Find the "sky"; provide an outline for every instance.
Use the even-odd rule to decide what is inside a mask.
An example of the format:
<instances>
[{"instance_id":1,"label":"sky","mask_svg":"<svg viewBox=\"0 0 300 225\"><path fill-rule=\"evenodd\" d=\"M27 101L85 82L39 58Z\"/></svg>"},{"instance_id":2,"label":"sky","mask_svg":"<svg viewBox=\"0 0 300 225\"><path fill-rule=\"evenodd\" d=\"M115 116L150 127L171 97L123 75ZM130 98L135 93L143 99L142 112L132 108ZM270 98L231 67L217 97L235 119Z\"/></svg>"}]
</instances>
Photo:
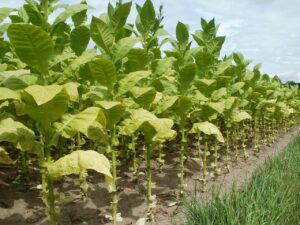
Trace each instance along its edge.
<instances>
[{"instance_id":1,"label":"sky","mask_svg":"<svg viewBox=\"0 0 300 225\"><path fill-rule=\"evenodd\" d=\"M277 75L284 81L292 80L300 83L300 15L299 11L300 7L300 0L245 0L241 1L235 0L152 0L156 7L163 3L165 19L164 22L165 28L173 37L175 33L175 28L178 21L188 24L192 33L196 30L200 28L200 21L201 17L207 20L214 18L220 26L218 34L226 36L226 40L222 51L222 55L229 54L235 51L242 52L247 59L253 60L253 64L262 63L261 71L272 76ZM97 16L106 11L106 7L109 2L115 3L115 0L86 0L94 9L90 10L90 14ZM18 7L22 5L25 0L0 0L0 7ZM75 4L80 2L80 0L59 0L63 3ZM133 12L129 19L132 23L136 14L134 7ZM133 0L138 3L143 5L144 0ZM50 19L54 20L57 14L51 15Z\"/></svg>"}]
</instances>

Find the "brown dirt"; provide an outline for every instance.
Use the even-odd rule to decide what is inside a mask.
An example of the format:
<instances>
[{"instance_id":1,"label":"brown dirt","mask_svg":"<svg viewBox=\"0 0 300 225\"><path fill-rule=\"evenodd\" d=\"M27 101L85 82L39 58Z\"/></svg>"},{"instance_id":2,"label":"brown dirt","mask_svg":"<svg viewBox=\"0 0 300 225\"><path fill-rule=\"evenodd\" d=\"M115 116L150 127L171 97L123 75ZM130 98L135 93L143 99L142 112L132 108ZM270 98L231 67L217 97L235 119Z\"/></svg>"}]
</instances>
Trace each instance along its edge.
<instances>
[{"instance_id":1,"label":"brown dirt","mask_svg":"<svg viewBox=\"0 0 300 225\"><path fill-rule=\"evenodd\" d=\"M277 142L272 145L261 150L258 157L251 154L251 150L248 150L250 154L249 158L245 161L241 156L237 163L232 165L228 174L223 174L215 178L210 179L205 188L206 192L201 193L202 184L198 181L201 175L199 163L191 158L187 158L186 169L186 196L192 196L196 194L204 198L210 197L210 191L215 187L220 188L222 193L228 192L234 183L237 187L241 187L248 182L255 170L272 157L283 150L287 145L299 132L298 126L286 134L279 137ZM43 203L36 188L25 190L12 182L15 177L16 173L12 168L0 168L0 180L11 184L0 183L0 225L45 225L49 224L48 217L45 215ZM60 204L61 213L58 219L58 225L106 225L110 224L109 220L106 216L110 214L110 195L106 190L103 184L103 177L94 173L90 173L88 180L89 186L88 196L86 200L77 199L68 203ZM184 216L180 206L173 205L177 198L179 181L177 176L178 170L178 153L174 152L168 152L165 165L161 173L156 169L153 172L153 179L157 185L153 193L157 196L156 221L151 224L178 225L184 223ZM136 221L146 216L146 208L145 199L146 193L144 176L142 175L137 178L130 172L124 168L119 181L119 211L122 212L123 221L119 223L125 225L136 224ZM77 177L66 177L63 181L56 183L56 189L60 193L61 199L68 196L79 196L79 187ZM38 184L38 179L33 179L32 183ZM155 168L158 168L156 162L153 162ZM220 164L223 169L224 165Z\"/></svg>"}]
</instances>

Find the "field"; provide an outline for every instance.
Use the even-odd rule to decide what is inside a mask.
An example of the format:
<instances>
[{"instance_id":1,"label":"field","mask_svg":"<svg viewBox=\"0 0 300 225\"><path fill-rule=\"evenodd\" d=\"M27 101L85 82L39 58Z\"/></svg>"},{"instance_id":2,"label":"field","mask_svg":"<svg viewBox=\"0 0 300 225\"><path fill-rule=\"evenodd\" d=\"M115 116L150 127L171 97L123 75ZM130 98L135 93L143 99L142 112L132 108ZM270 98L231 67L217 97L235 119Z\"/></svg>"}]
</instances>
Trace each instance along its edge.
<instances>
[{"instance_id":1,"label":"field","mask_svg":"<svg viewBox=\"0 0 300 225\"><path fill-rule=\"evenodd\" d=\"M126 20L133 9L133 3L118 1L115 5L109 4L106 13L98 17L88 14L89 6L84 0L79 4L71 5L60 4L56 1L45 0L39 1L27 0L20 9L0 8L0 119L0 208L0 222L6 224L112 224L157 223L167 224L180 209L183 202L197 192L209 192L214 185L231 187L233 179L227 178L228 182L222 183L219 179L232 176L247 178L246 170L256 168L255 164L262 164L267 157L284 148L284 143L291 141L291 135L296 133L299 124L300 94L298 86L284 83L276 76L272 77L260 71L260 64L250 67L251 61L244 58L243 53L236 52L221 57L221 50L226 37L217 35L219 25L213 20L207 21L202 18L197 31L190 33L188 24L177 22L174 38L165 30L163 24L163 8L155 9L151 0L146 0L143 5L136 4L137 17L133 25ZM49 16L58 9L63 10L53 22L49 23ZM169 45L168 49L163 51L165 45Z\"/></svg>"}]
</instances>

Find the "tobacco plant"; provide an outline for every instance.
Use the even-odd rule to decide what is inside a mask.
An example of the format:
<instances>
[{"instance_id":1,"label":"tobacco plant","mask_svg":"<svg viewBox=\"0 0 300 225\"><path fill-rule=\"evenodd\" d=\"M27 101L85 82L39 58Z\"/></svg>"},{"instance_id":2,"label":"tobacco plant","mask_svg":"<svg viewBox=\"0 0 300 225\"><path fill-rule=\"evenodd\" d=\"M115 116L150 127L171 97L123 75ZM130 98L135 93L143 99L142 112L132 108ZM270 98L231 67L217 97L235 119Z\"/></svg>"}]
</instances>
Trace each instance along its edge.
<instances>
[{"instance_id":1,"label":"tobacco plant","mask_svg":"<svg viewBox=\"0 0 300 225\"><path fill-rule=\"evenodd\" d=\"M174 38L164 29L163 7L155 8L151 0L146 0L142 5L119 1L114 4L108 3L107 12L99 16L88 16L89 4L85 0L73 5L60 4L59 0L26 0L20 9L0 8L0 163L20 167L20 183L30 187L29 167L30 161L37 161L42 189L41 194L52 224L56 224L57 209L56 204L59 200L54 192L55 180L71 174L78 174L82 198L88 194L87 170L92 169L104 175L112 196L112 222L117 225L122 213L118 207L118 184L120 163L127 160L135 175L142 171L142 154L146 165L146 192L147 217L154 221L156 200L153 194L153 160L159 161L159 172L163 171L165 157L164 146L166 142L178 151L179 197L184 196L185 182L185 166L195 152L199 158L203 188L209 178L207 174L211 170L215 177L230 170L230 161L237 162L240 154L247 160L250 146L257 157L263 145L271 145L281 133L299 123L300 97L298 87L282 83L277 76L272 78L260 72L260 63L249 69L250 62L239 51L222 57L220 53L225 40L225 36L218 36L218 26L214 19L207 21L201 18L200 27L191 35L188 24L177 22ZM134 25L127 21L132 10L138 11ZM48 18L61 10L52 23ZM222 171L220 165L223 161L227 171Z\"/></svg>"}]
</instances>

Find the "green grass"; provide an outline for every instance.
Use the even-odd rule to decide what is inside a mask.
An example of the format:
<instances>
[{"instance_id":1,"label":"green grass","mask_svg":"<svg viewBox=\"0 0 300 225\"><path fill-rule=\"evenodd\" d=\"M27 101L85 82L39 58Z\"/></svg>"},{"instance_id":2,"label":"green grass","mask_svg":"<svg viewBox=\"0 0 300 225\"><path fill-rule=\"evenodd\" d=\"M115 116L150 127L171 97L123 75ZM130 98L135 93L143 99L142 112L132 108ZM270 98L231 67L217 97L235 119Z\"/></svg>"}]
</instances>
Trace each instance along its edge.
<instances>
[{"instance_id":1,"label":"green grass","mask_svg":"<svg viewBox=\"0 0 300 225\"><path fill-rule=\"evenodd\" d=\"M300 135L292 143L288 145L287 149L271 160L262 168L258 169L252 178L251 182L241 190L237 191L233 188L231 192L220 197L218 193L214 191L212 200L206 202L196 197L194 197L185 203L186 224L192 225L298 225L300 221Z\"/></svg>"}]
</instances>

